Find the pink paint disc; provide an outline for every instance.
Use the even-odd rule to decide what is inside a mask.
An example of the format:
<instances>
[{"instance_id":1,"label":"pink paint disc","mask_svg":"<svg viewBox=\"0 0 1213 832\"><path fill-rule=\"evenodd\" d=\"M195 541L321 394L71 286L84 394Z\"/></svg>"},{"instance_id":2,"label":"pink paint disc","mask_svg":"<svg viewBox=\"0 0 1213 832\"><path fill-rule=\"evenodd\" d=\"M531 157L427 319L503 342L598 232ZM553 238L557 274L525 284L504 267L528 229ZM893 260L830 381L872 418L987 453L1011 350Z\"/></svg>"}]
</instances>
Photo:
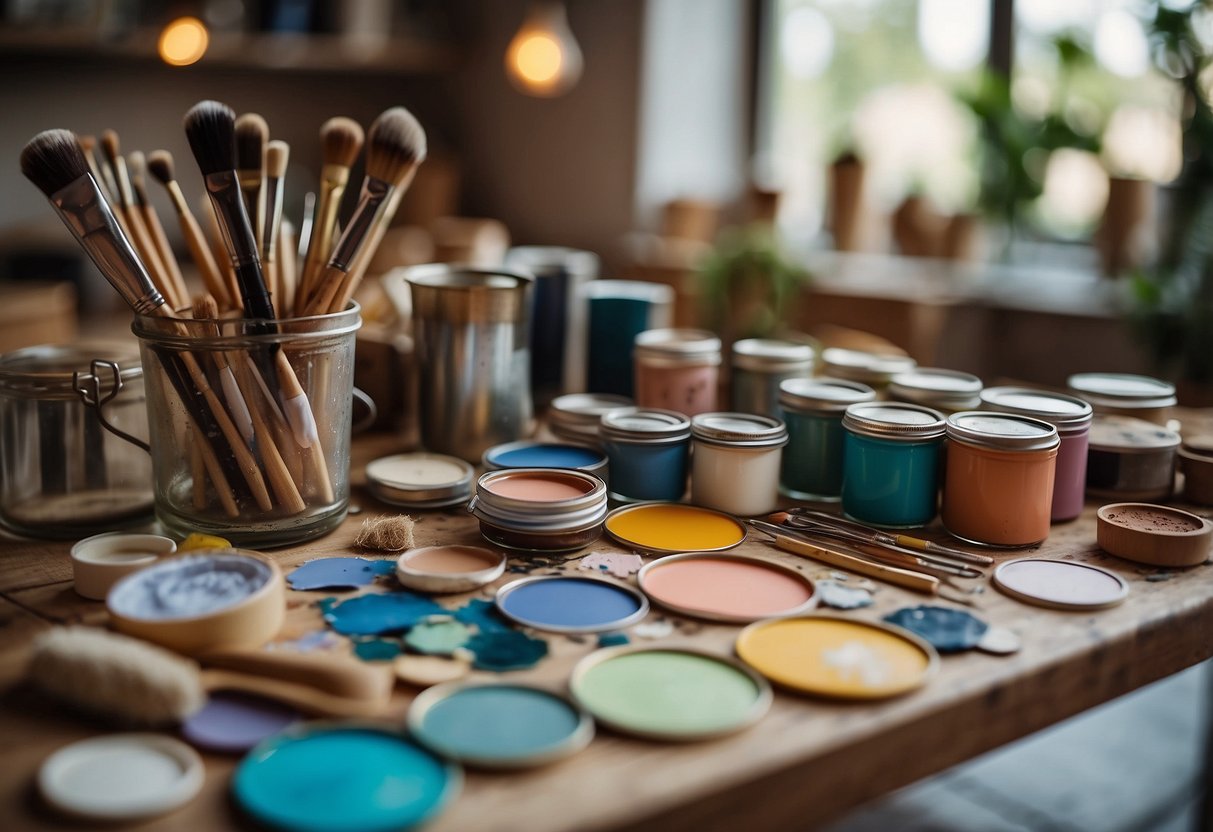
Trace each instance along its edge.
<instances>
[{"instance_id":1,"label":"pink paint disc","mask_svg":"<svg viewBox=\"0 0 1213 832\"><path fill-rule=\"evenodd\" d=\"M499 496L534 502L554 502L582 497L593 488L583 479L568 476L557 470L525 470L494 478L486 487L493 493Z\"/></svg>"},{"instance_id":2,"label":"pink paint disc","mask_svg":"<svg viewBox=\"0 0 1213 832\"><path fill-rule=\"evenodd\" d=\"M1063 609L1098 609L1113 606L1122 602L1129 592L1127 583L1112 572L1092 565L1073 561L1026 558L1003 563L994 571L993 583L1006 594L1030 604Z\"/></svg>"},{"instance_id":3,"label":"pink paint disc","mask_svg":"<svg viewBox=\"0 0 1213 832\"><path fill-rule=\"evenodd\" d=\"M813 582L796 570L758 558L733 555L692 553L661 558L642 569L638 577L641 588L651 600L671 610L695 617L734 623L747 623L763 619L802 614L816 607L817 599Z\"/></svg>"}]
</instances>

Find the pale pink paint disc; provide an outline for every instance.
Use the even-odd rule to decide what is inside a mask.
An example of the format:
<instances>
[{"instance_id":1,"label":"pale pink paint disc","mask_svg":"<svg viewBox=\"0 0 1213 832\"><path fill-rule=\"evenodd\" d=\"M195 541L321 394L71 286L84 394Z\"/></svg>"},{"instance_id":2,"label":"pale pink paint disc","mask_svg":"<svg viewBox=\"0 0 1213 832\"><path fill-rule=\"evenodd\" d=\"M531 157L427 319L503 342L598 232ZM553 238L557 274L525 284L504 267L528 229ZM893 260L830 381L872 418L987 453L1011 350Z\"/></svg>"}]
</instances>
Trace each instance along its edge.
<instances>
[{"instance_id":1,"label":"pale pink paint disc","mask_svg":"<svg viewBox=\"0 0 1213 832\"><path fill-rule=\"evenodd\" d=\"M640 573L640 587L656 603L682 613L738 623L803 613L816 606L814 587L809 579L792 570L756 558L714 554L672 556L653 562Z\"/></svg>"},{"instance_id":2,"label":"pale pink paint disc","mask_svg":"<svg viewBox=\"0 0 1213 832\"><path fill-rule=\"evenodd\" d=\"M495 478L486 487L495 494L520 500L539 502L553 502L581 497L588 493L593 486L582 480L561 475L558 471L546 472L528 472Z\"/></svg>"},{"instance_id":3,"label":"pale pink paint disc","mask_svg":"<svg viewBox=\"0 0 1213 832\"><path fill-rule=\"evenodd\" d=\"M1028 558L1007 562L998 567L994 574L994 582L1003 591L1025 602L1072 609L1095 609L1114 605L1122 601L1128 593L1128 586L1122 579L1107 570L1088 564L1071 561Z\"/></svg>"}]
</instances>

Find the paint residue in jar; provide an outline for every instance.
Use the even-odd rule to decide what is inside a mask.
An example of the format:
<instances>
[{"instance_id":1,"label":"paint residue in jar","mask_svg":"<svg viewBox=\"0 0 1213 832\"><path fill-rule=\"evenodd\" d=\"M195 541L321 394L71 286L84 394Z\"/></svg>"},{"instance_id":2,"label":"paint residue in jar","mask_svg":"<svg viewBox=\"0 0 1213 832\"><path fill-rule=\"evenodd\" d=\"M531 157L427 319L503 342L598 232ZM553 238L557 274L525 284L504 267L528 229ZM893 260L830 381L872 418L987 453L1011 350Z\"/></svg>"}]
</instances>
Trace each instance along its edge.
<instances>
[{"instance_id":1,"label":"paint residue in jar","mask_svg":"<svg viewBox=\"0 0 1213 832\"><path fill-rule=\"evenodd\" d=\"M233 606L257 592L270 581L272 574L270 566L254 558L232 553L220 555L189 555L166 561L136 573L118 584L111 593L109 604L116 613L133 619L150 620L165 620L201 616Z\"/></svg>"}]
</instances>

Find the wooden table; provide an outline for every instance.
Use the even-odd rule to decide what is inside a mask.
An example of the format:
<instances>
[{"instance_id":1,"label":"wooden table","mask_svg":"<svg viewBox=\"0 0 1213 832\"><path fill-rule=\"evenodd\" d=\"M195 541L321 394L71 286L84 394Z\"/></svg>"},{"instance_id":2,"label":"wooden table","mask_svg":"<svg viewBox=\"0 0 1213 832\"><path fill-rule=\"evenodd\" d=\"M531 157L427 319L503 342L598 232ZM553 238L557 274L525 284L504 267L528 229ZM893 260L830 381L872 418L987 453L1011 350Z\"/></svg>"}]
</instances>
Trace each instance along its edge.
<instances>
[{"instance_id":1,"label":"wooden table","mask_svg":"<svg viewBox=\"0 0 1213 832\"><path fill-rule=\"evenodd\" d=\"M1079 521L1057 526L1038 554L1097 563L1125 577L1132 590L1124 605L1096 613L1058 612L1022 605L989 588L977 596L977 612L991 623L1012 628L1022 637L1023 650L1006 658L972 652L943 658L940 672L923 690L876 705L837 703L777 692L771 712L754 727L725 739L684 745L645 742L601 732L586 752L543 770L517 774L469 773L463 793L429 830L555 830L630 829L671 831L712 829L803 830L880 795L1054 723L1213 656L1213 570L1207 565L1170 573L1104 556L1094 544L1094 505L1089 505ZM105 623L103 604L83 600L72 592L66 543L22 542L0 545L0 824L6 829L65 829L73 826L41 806L32 785L39 763L60 745L111 730L70 713L19 683L30 637L53 622ZM209 755L205 791L186 808L138 829L198 831L252 827L226 797L234 759ZM391 511L356 486L355 501L365 510L324 539L269 554L287 569L318 556L351 553L350 544L363 518ZM595 637L550 636L551 655L532 670L504 676L564 688L574 662L595 648ZM416 513L418 544L479 541L473 522L462 510ZM669 614L676 630L653 644L693 644L728 655L737 627L700 624ZM290 593L286 638L320 627L314 601L333 593ZM874 606L846 614L867 621L928 598L895 588L881 587ZM785 562L817 578L833 570L783 554L752 538L739 551ZM354 482L367 460L394 448L395 439L380 437L355 443ZM388 719L397 725L415 691L400 686ZM1213 415L1188 413L1189 423L1213 431ZM587 551L620 550L602 540ZM573 571L582 552L561 567ZM943 532L933 526L927 533L943 541ZM465 595L442 602L457 606Z\"/></svg>"}]
</instances>

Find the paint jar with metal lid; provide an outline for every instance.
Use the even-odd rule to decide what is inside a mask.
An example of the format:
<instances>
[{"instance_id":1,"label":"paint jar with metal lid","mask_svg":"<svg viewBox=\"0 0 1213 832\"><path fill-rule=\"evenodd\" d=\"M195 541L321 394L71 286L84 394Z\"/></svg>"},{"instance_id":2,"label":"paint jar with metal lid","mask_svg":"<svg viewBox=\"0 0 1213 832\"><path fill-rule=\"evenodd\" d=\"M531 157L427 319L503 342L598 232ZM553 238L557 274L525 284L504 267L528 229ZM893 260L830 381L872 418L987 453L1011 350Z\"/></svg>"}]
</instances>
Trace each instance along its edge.
<instances>
[{"instance_id":1,"label":"paint jar with metal lid","mask_svg":"<svg viewBox=\"0 0 1213 832\"><path fill-rule=\"evenodd\" d=\"M1142 419L1165 427L1177 402L1175 386L1168 382L1141 375L1110 373L1081 373L1070 376L1067 380L1067 387L1070 392L1091 404L1096 414L1107 414Z\"/></svg>"},{"instance_id":2,"label":"paint jar with metal lid","mask_svg":"<svg viewBox=\"0 0 1213 832\"><path fill-rule=\"evenodd\" d=\"M505 469L485 473L478 480L474 496L467 509L478 519L481 533L486 540L505 548L528 552L563 552L576 551L594 542L601 534L608 503L606 484L593 475L573 470L537 468Z\"/></svg>"},{"instance_id":3,"label":"paint jar with metal lid","mask_svg":"<svg viewBox=\"0 0 1213 832\"><path fill-rule=\"evenodd\" d=\"M1092 408L1089 403L1072 396L1027 388L1003 386L984 389L981 394L982 410L1022 415L1042 420L1055 426L1059 434L1060 444L1057 455L1051 515L1052 522L1061 522L1076 519L1084 507L1089 434L1092 418Z\"/></svg>"},{"instance_id":4,"label":"paint jar with metal lid","mask_svg":"<svg viewBox=\"0 0 1213 832\"><path fill-rule=\"evenodd\" d=\"M611 476L610 498L622 502L651 501L676 502L682 498L686 488L691 430L691 422L682 414L666 410L630 408L610 411L602 417L600 428L603 447L610 461Z\"/></svg>"},{"instance_id":5,"label":"paint jar with metal lid","mask_svg":"<svg viewBox=\"0 0 1213 832\"><path fill-rule=\"evenodd\" d=\"M844 413L851 404L875 400L875 390L861 383L829 378L787 379L780 384L781 414L789 435L789 442L783 453L780 482L782 492L797 499L835 501L840 499L842 489L844 432L842 425Z\"/></svg>"},{"instance_id":6,"label":"paint jar with metal lid","mask_svg":"<svg viewBox=\"0 0 1213 832\"><path fill-rule=\"evenodd\" d=\"M779 475L783 448L787 443L787 429L780 420L758 415L726 412L699 414L690 421L693 444L691 488L691 503L737 515L749 516L768 514L778 507Z\"/></svg>"},{"instance_id":7,"label":"paint jar with metal lid","mask_svg":"<svg viewBox=\"0 0 1213 832\"><path fill-rule=\"evenodd\" d=\"M1091 426L1086 485L1087 495L1101 499L1144 502L1165 500L1172 494L1177 454L1182 439L1179 435L1152 422L1124 416L1096 415Z\"/></svg>"},{"instance_id":8,"label":"paint jar with metal lid","mask_svg":"<svg viewBox=\"0 0 1213 832\"><path fill-rule=\"evenodd\" d=\"M779 385L785 379L809 377L812 373L814 364L814 351L812 345L792 341L761 339L748 339L735 342L732 349L731 404L733 411L779 417Z\"/></svg>"},{"instance_id":9,"label":"paint jar with metal lid","mask_svg":"<svg viewBox=\"0 0 1213 832\"><path fill-rule=\"evenodd\" d=\"M855 520L873 525L892 528L907 528L925 525L935 517L945 428L945 419L938 411L914 404L870 402L851 405L844 414L844 469L842 491L842 507L845 514Z\"/></svg>"},{"instance_id":10,"label":"paint jar with metal lid","mask_svg":"<svg viewBox=\"0 0 1213 832\"><path fill-rule=\"evenodd\" d=\"M1060 441L1056 427L1042 420L1024 416L976 411L967 411L950 415L946 425L947 447L941 518L945 527L954 537L976 544L1007 547L1029 546L1043 541L1049 533L1056 461Z\"/></svg>"},{"instance_id":11,"label":"paint jar with metal lid","mask_svg":"<svg viewBox=\"0 0 1213 832\"><path fill-rule=\"evenodd\" d=\"M671 410L691 416L716 410L719 369L721 361L721 340L709 331L688 329L662 329L643 332L636 337L634 353L636 402L639 407Z\"/></svg>"},{"instance_id":12,"label":"paint jar with metal lid","mask_svg":"<svg viewBox=\"0 0 1213 832\"><path fill-rule=\"evenodd\" d=\"M944 369L920 367L894 376L886 390L889 400L919 404L939 411L947 415L957 412L977 409L980 405L981 381L977 376L967 373Z\"/></svg>"},{"instance_id":13,"label":"paint jar with metal lid","mask_svg":"<svg viewBox=\"0 0 1213 832\"><path fill-rule=\"evenodd\" d=\"M634 402L629 397L595 393L573 393L558 397L552 401L547 416L547 427L554 436L564 441L600 448L599 426L602 416L613 410L634 407Z\"/></svg>"},{"instance_id":14,"label":"paint jar with metal lid","mask_svg":"<svg viewBox=\"0 0 1213 832\"><path fill-rule=\"evenodd\" d=\"M908 356L876 353L838 347L823 349L821 374L830 377L865 383L880 392L884 390L895 376L913 370L916 366L916 361Z\"/></svg>"}]
</instances>

